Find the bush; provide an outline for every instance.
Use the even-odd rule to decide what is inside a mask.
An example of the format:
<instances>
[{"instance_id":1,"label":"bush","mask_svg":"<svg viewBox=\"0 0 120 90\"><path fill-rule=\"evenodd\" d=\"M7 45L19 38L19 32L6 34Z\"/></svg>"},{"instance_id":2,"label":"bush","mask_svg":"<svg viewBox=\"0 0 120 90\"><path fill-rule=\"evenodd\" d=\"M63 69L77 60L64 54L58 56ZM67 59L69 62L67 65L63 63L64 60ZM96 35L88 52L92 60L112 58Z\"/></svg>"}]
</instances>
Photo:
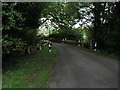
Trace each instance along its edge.
<instances>
[{"instance_id":1,"label":"bush","mask_svg":"<svg viewBox=\"0 0 120 90\"><path fill-rule=\"evenodd\" d=\"M25 47L23 46L27 44L23 42L22 39L18 38L15 38L9 37L7 34L3 39L2 43L3 55L7 54L8 56L8 54L13 55L17 53L15 52L18 52L21 48Z\"/></svg>"}]
</instances>

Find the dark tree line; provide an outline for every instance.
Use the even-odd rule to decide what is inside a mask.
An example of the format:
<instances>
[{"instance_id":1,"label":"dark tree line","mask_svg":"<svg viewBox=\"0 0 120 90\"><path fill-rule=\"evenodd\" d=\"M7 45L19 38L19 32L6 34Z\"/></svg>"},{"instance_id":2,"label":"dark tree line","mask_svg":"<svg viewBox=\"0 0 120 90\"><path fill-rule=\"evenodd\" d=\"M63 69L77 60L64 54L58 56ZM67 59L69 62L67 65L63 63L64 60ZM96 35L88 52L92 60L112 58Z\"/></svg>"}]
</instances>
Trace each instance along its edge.
<instances>
[{"instance_id":1,"label":"dark tree line","mask_svg":"<svg viewBox=\"0 0 120 90\"><path fill-rule=\"evenodd\" d=\"M97 47L98 49L113 53L117 53L116 54L120 53L120 35L119 37L120 33L120 9L119 11L120 6L120 2L112 3L108 3L104 2L106 3L93 3L94 7L93 11L94 15L94 19L93 24L94 24L93 33L93 43L96 42L97 42Z\"/></svg>"}]
</instances>

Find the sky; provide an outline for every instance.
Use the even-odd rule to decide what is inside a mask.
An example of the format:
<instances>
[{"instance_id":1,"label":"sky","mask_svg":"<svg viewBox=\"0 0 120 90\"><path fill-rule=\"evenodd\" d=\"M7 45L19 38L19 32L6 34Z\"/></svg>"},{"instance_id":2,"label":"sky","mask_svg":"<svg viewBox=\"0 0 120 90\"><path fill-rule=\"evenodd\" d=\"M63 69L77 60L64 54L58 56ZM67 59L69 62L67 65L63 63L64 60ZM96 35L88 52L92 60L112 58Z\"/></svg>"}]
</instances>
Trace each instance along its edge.
<instances>
[{"instance_id":1,"label":"sky","mask_svg":"<svg viewBox=\"0 0 120 90\"><path fill-rule=\"evenodd\" d=\"M79 27L83 28L89 26L93 25L92 24L92 20L93 14L91 13L88 14L88 11L89 13L91 9L88 7L84 7L86 8L80 8L79 12L80 12L82 16L83 14L83 18L78 21L80 22L77 22L74 26L73 24L73 28L79 28ZM49 35L46 33L49 33L48 30L49 32L48 27L51 31L52 30L55 29L53 25L55 25L57 27L59 26L54 22L49 21L51 20L47 20L45 19L48 19L44 17L39 19L42 21L43 21L46 20L46 22L43 23L39 28L40 32L39 30L39 34L44 33L45 35ZM45 27L47 26L48 28ZM92 6L91 5L91 7L92 7ZM52 17L51 18L52 20Z\"/></svg>"}]
</instances>

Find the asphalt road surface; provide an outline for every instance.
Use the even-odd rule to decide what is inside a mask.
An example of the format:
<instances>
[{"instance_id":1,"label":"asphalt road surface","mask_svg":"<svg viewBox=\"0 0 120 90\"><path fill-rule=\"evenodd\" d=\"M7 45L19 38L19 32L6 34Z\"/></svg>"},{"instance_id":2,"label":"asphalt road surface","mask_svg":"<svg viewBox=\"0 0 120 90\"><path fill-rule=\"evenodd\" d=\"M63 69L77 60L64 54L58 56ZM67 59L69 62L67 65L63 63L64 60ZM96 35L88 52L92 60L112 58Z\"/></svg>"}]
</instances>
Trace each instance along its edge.
<instances>
[{"instance_id":1,"label":"asphalt road surface","mask_svg":"<svg viewBox=\"0 0 120 90\"><path fill-rule=\"evenodd\" d=\"M54 75L49 82L49 83L48 87L51 88L118 88L118 61L102 56L89 52L82 50L77 47L64 44L55 43L53 44L57 49L58 56L57 58L58 60L56 66L56 70Z\"/></svg>"}]
</instances>

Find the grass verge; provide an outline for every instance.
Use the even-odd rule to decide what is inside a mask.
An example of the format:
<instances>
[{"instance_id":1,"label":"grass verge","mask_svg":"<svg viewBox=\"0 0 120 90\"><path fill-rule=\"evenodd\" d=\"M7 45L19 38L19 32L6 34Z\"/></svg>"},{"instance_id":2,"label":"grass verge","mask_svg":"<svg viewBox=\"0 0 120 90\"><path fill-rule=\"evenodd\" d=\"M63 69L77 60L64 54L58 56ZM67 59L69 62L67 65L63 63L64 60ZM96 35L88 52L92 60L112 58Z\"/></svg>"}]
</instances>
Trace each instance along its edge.
<instances>
[{"instance_id":1,"label":"grass verge","mask_svg":"<svg viewBox=\"0 0 120 90\"><path fill-rule=\"evenodd\" d=\"M79 47L81 49L95 54L103 56L117 60L119 60L120 58L120 56L119 56L114 53L108 53L104 51L99 50L95 51L92 49L92 50L87 48Z\"/></svg>"},{"instance_id":2,"label":"grass verge","mask_svg":"<svg viewBox=\"0 0 120 90\"><path fill-rule=\"evenodd\" d=\"M78 47L77 44L73 43L67 43L69 42L65 43L73 46L76 46L82 50L83 50L94 53L98 55L100 55L108 57L116 60L120 60L120 56L114 53L108 53L104 51L100 50L94 51L93 49L91 50L87 48L81 47L82 46Z\"/></svg>"},{"instance_id":3,"label":"grass verge","mask_svg":"<svg viewBox=\"0 0 120 90\"><path fill-rule=\"evenodd\" d=\"M10 69L6 71L2 77L3 81L2 79L2 87L5 88L41 88L46 87L48 81L52 75L54 71L54 65L56 62L56 50L53 46L52 51L53 52L49 52L48 49L48 47L46 46L45 45L41 51L38 51L33 54L26 56L27 57L22 57L16 60L22 60L13 68L15 69Z\"/></svg>"}]
</instances>

